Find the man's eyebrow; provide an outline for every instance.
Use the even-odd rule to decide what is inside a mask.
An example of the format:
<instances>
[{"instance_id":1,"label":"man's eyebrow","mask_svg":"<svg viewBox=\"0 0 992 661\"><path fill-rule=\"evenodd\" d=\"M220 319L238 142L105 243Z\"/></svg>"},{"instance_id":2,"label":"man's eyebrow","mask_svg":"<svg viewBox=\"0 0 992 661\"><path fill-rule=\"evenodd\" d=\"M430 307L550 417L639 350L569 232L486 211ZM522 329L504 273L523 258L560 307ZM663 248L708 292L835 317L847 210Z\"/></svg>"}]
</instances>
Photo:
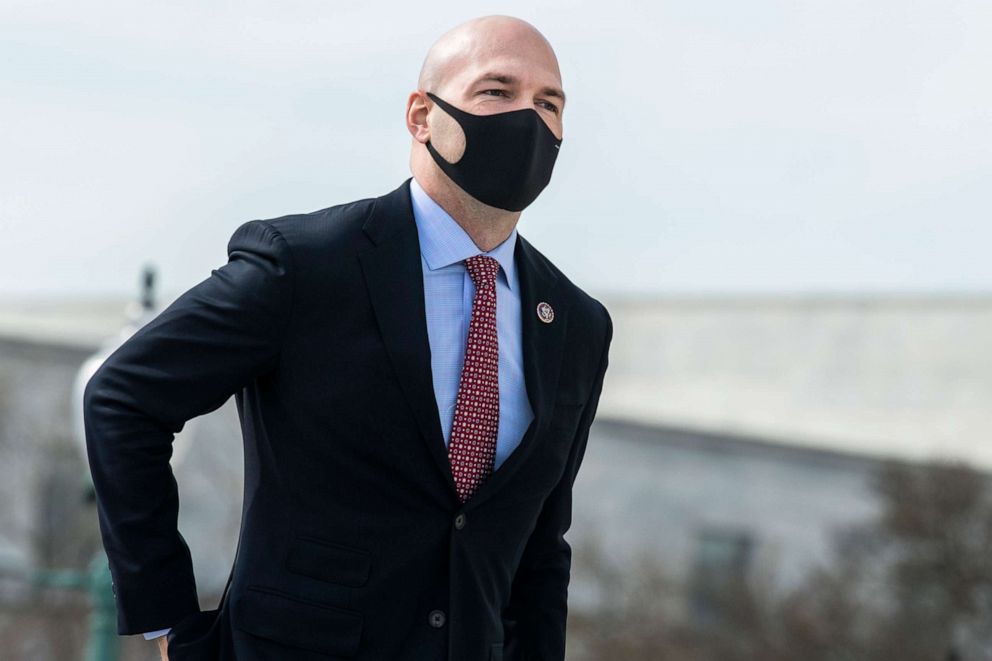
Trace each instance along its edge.
<instances>
[{"instance_id":1,"label":"man's eyebrow","mask_svg":"<svg viewBox=\"0 0 992 661\"><path fill-rule=\"evenodd\" d=\"M485 73L474 82L473 86L481 82L488 81L493 81L508 85L511 85L519 82L517 78L509 74L495 73ZM559 88L550 86L546 86L540 90L543 95L559 98L564 106L566 102L565 92Z\"/></svg>"}]
</instances>

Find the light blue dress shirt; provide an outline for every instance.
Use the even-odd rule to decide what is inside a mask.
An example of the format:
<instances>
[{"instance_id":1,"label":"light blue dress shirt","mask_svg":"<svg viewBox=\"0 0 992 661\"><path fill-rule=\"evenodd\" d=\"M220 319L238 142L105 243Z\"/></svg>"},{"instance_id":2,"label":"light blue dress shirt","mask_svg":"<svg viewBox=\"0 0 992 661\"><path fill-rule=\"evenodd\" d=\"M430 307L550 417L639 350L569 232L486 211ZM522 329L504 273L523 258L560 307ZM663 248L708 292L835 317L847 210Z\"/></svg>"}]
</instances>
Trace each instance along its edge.
<instances>
[{"instance_id":1,"label":"light blue dress shirt","mask_svg":"<svg viewBox=\"0 0 992 661\"><path fill-rule=\"evenodd\" d=\"M468 234L446 211L425 192L413 177L410 183L411 198L421 251L427 325L429 339L433 382L445 444L449 444L457 394L465 352L475 287L463 260L477 254L489 255L497 260L501 268L496 280L499 401L499 423L494 470L498 469L519 444L534 416L526 391L523 368L520 287L514 260L517 231L515 227L504 241L490 251L481 251ZM143 634L147 640L167 634L171 628Z\"/></svg>"},{"instance_id":2,"label":"light blue dress shirt","mask_svg":"<svg viewBox=\"0 0 992 661\"><path fill-rule=\"evenodd\" d=\"M474 255L483 254L495 258L501 267L496 280L499 401L499 422L494 470L498 469L519 444L533 417L525 386L523 367L520 288L514 258L517 231L515 227L504 241L489 251L481 251L466 231L412 178L410 184L411 199L420 243L424 279L425 305L430 348L433 382L445 444L449 444L457 394L465 352L475 287L463 260Z\"/></svg>"}]
</instances>

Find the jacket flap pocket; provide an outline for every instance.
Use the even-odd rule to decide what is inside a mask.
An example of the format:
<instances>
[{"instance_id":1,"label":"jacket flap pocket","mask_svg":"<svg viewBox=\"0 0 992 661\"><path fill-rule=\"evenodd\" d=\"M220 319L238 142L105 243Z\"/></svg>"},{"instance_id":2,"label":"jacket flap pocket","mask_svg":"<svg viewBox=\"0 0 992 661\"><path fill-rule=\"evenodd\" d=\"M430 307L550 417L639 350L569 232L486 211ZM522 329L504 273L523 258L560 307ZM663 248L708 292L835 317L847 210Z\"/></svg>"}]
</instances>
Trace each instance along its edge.
<instances>
[{"instance_id":1,"label":"jacket flap pocket","mask_svg":"<svg viewBox=\"0 0 992 661\"><path fill-rule=\"evenodd\" d=\"M367 551L304 535L298 535L287 556L286 566L292 572L336 584L357 587L364 585L368 579L371 562L371 554Z\"/></svg>"},{"instance_id":2,"label":"jacket flap pocket","mask_svg":"<svg viewBox=\"0 0 992 661\"><path fill-rule=\"evenodd\" d=\"M269 589L249 586L237 600L236 609L232 613L232 620L237 628L257 636L273 640L286 645L338 656L352 656L358 651L364 621L361 613L284 595Z\"/></svg>"}]
</instances>

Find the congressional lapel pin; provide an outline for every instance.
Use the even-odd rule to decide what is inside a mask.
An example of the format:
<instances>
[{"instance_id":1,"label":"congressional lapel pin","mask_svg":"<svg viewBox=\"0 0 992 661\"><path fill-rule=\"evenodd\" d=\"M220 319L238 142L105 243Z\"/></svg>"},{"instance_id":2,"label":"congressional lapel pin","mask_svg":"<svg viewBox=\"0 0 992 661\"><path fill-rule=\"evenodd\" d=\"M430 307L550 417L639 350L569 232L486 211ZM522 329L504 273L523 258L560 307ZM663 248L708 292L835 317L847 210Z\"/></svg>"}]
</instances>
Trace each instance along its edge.
<instances>
[{"instance_id":1,"label":"congressional lapel pin","mask_svg":"<svg viewBox=\"0 0 992 661\"><path fill-rule=\"evenodd\" d=\"M550 304L542 301L537 306L537 314L540 320L545 323L551 323L554 318L554 311Z\"/></svg>"}]
</instances>

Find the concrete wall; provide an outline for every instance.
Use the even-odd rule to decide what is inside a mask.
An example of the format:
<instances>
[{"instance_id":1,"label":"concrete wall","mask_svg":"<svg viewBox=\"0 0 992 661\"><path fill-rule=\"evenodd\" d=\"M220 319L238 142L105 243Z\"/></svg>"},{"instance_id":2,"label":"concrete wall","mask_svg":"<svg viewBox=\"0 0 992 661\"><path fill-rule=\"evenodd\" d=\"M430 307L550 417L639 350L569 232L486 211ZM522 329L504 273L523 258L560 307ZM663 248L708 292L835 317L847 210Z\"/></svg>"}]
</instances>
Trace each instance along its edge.
<instances>
[{"instance_id":1,"label":"concrete wall","mask_svg":"<svg viewBox=\"0 0 992 661\"><path fill-rule=\"evenodd\" d=\"M887 297L771 297L628 299L603 300L614 316L615 338L602 404L604 414L635 421L651 421L678 427L754 435L789 443L913 459L933 457L959 458L989 469L992 463L992 295L976 296Z\"/></svg>"}]
</instances>

